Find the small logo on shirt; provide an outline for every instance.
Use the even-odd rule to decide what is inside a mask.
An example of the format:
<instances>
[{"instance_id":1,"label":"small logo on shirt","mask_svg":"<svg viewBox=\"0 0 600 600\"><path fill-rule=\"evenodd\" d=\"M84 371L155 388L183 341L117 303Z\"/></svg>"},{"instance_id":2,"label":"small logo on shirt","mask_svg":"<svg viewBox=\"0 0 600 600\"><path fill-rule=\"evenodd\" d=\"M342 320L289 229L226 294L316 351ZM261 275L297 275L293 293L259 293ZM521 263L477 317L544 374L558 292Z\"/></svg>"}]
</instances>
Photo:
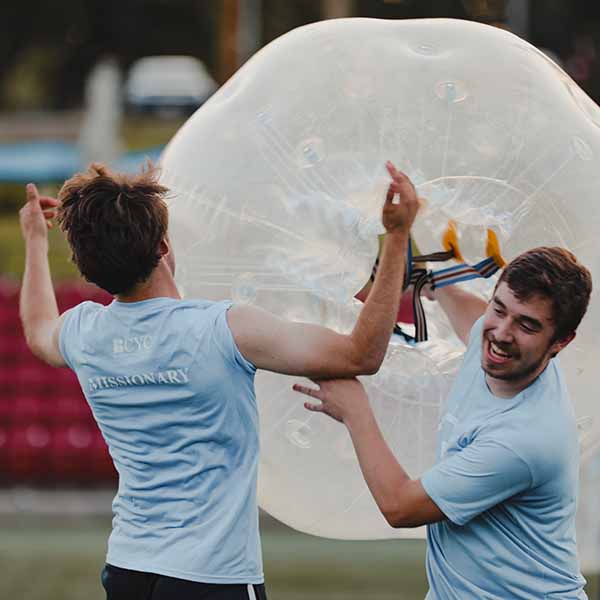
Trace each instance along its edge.
<instances>
[{"instance_id":1,"label":"small logo on shirt","mask_svg":"<svg viewBox=\"0 0 600 600\"><path fill-rule=\"evenodd\" d=\"M153 344L153 338L150 335L138 336L127 338L113 338L113 354L128 353L133 353L150 350Z\"/></svg>"}]
</instances>

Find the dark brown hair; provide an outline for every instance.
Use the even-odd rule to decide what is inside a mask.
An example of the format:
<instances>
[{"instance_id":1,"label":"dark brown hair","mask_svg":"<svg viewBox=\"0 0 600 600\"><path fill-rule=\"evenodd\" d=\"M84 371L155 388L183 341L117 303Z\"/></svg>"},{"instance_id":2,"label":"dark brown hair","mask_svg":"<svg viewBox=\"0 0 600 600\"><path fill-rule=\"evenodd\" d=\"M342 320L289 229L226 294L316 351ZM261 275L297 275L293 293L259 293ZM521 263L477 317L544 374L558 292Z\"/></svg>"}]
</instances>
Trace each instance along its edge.
<instances>
[{"instance_id":1,"label":"dark brown hair","mask_svg":"<svg viewBox=\"0 0 600 600\"><path fill-rule=\"evenodd\" d=\"M72 259L84 277L112 294L128 293L138 284L146 280L160 262L159 246L167 231L168 221L168 212L164 197L168 190L157 182L157 170L150 164L141 174L131 175L113 173L102 164L94 163L83 173L77 174L65 182L58 196L60 203L57 218L61 228L65 232L72 251Z\"/></svg>"},{"instance_id":2,"label":"dark brown hair","mask_svg":"<svg viewBox=\"0 0 600 600\"><path fill-rule=\"evenodd\" d=\"M571 252L559 247L538 247L523 253L510 262L501 275L497 283L506 282L512 292L521 302L537 295L548 298L553 302L553 318L556 330L554 340L563 340L576 330L587 309L592 289L591 273L577 259Z\"/></svg>"}]
</instances>

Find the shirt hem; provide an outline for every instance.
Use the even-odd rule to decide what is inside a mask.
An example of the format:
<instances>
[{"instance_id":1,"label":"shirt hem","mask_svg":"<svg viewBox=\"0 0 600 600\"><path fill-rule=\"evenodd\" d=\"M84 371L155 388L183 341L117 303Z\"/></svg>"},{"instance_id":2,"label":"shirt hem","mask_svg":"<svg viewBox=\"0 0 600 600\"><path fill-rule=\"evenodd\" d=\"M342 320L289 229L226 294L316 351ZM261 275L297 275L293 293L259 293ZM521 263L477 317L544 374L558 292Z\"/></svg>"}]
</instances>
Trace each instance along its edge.
<instances>
[{"instance_id":1,"label":"shirt hem","mask_svg":"<svg viewBox=\"0 0 600 600\"><path fill-rule=\"evenodd\" d=\"M141 563L119 560L107 554L106 562L111 565L117 567L146 573L150 573L192 581L198 583L221 584L260 584L264 583L264 573L243 575L227 576L191 572L165 568L155 563Z\"/></svg>"}]
</instances>

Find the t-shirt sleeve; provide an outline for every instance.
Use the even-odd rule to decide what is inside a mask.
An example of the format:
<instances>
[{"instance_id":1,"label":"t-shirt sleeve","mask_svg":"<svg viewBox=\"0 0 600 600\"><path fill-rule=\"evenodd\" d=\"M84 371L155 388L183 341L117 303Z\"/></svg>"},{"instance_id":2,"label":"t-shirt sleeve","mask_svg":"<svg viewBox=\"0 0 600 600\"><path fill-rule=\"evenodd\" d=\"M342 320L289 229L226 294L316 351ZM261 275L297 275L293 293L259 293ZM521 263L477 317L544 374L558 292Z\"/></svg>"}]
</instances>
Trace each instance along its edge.
<instances>
[{"instance_id":1,"label":"t-shirt sleeve","mask_svg":"<svg viewBox=\"0 0 600 600\"><path fill-rule=\"evenodd\" d=\"M463 525L475 517L531 486L532 480L530 469L526 462L512 449L494 440L473 441L470 445L450 456L433 467L422 476L421 482L428 495L451 521L458 525Z\"/></svg>"},{"instance_id":2,"label":"t-shirt sleeve","mask_svg":"<svg viewBox=\"0 0 600 600\"><path fill-rule=\"evenodd\" d=\"M250 374L256 373L256 367L243 356L236 344L232 333L227 321L226 314L233 304L229 301L223 301L218 304L216 308L217 312L216 315L214 331L214 340L226 359L235 366L241 368Z\"/></svg>"}]
</instances>

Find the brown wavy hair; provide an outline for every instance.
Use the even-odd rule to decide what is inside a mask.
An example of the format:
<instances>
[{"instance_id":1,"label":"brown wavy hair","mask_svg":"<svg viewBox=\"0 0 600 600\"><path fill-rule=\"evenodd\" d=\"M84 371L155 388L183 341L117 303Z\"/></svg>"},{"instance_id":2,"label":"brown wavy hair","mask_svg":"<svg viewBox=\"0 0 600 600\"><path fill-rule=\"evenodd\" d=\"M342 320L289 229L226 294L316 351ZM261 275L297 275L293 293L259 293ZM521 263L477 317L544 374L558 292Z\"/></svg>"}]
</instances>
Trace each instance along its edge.
<instances>
[{"instance_id":1,"label":"brown wavy hair","mask_svg":"<svg viewBox=\"0 0 600 600\"><path fill-rule=\"evenodd\" d=\"M536 295L548 298L552 301L555 330L554 341L562 340L575 332L587 310L592 289L592 279L589 270L579 262L573 253L561 247L538 247L522 253L509 263L500 276L498 283L506 282L514 295L521 301L526 300Z\"/></svg>"},{"instance_id":2,"label":"brown wavy hair","mask_svg":"<svg viewBox=\"0 0 600 600\"><path fill-rule=\"evenodd\" d=\"M67 236L72 252L72 259L85 279L96 284L112 294L122 294L130 292L139 284L147 280L160 261L159 246L168 231L168 211L164 198L168 190L158 182L158 171L149 163L144 171L136 175L115 174L102 164L92 163L86 172L77 174L65 182L58 195L60 203L57 216L58 223Z\"/></svg>"}]
</instances>

